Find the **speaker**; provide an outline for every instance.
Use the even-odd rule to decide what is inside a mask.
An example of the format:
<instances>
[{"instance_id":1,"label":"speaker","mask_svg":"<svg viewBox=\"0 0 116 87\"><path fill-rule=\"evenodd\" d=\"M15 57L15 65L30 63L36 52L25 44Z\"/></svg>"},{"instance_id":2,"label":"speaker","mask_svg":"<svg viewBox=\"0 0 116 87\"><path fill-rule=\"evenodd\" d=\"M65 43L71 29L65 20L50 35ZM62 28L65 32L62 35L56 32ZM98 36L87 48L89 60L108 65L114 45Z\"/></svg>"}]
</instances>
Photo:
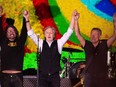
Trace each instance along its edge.
<instances>
[{"instance_id":1,"label":"speaker","mask_svg":"<svg viewBox=\"0 0 116 87\"><path fill-rule=\"evenodd\" d=\"M71 82L69 78L61 78L61 81L60 82L61 86L59 87L71 87Z\"/></svg>"},{"instance_id":2,"label":"speaker","mask_svg":"<svg viewBox=\"0 0 116 87\"><path fill-rule=\"evenodd\" d=\"M35 76L23 76L23 87L37 87L37 77Z\"/></svg>"},{"instance_id":3,"label":"speaker","mask_svg":"<svg viewBox=\"0 0 116 87\"><path fill-rule=\"evenodd\" d=\"M23 76L23 87L37 87L37 77L35 76ZM59 87L71 87L71 82L69 78L61 78L60 84L62 85Z\"/></svg>"}]
</instances>

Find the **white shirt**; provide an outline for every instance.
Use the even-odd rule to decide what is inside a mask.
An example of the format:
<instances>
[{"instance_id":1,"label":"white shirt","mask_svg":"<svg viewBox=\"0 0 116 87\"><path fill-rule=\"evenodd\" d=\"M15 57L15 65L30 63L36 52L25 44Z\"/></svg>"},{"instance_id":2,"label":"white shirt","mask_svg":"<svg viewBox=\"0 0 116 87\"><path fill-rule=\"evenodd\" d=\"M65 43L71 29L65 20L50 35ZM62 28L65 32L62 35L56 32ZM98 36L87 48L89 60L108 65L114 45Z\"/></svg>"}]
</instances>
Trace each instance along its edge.
<instances>
[{"instance_id":1,"label":"white shirt","mask_svg":"<svg viewBox=\"0 0 116 87\"><path fill-rule=\"evenodd\" d=\"M73 30L69 27L67 31L61 38L57 40L58 48L59 53L61 54L63 46L67 41L73 32ZM43 45L43 41L40 37L39 39L38 37L34 32L32 29L28 31L28 36L32 37L31 38L38 47L39 45L39 50L42 51ZM49 43L47 42L50 47L52 43Z\"/></svg>"}]
</instances>

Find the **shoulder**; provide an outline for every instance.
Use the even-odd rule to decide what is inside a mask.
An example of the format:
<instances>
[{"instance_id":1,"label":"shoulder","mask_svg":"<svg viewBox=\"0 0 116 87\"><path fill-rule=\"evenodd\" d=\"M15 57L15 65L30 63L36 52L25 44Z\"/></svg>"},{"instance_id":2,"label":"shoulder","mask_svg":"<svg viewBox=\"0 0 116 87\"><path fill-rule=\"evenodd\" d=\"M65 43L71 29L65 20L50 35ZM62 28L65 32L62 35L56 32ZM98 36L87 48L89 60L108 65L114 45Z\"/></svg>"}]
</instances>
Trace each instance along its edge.
<instances>
[{"instance_id":1,"label":"shoulder","mask_svg":"<svg viewBox=\"0 0 116 87\"><path fill-rule=\"evenodd\" d=\"M92 42L89 40L85 40L85 45L91 44L92 46Z\"/></svg>"},{"instance_id":2,"label":"shoulder","mask_svg":"<svg viewBox=\"0 0 116 87\"><path fill-rule=\"evenodd\" d=\"M85 40L85 46L82 48L86 49L91 48L93 45L91 41L87 40Z\"/></svg>"}]
</instances>

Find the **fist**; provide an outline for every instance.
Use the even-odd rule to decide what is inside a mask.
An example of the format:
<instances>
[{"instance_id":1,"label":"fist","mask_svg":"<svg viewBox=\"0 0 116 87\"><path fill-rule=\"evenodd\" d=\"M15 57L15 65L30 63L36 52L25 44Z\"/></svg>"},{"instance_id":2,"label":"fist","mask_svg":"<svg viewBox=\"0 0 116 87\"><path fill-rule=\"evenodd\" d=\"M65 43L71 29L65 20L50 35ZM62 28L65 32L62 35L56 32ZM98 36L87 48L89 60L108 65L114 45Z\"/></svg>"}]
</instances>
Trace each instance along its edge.
<instances>
[{"instance_id":1,"label":"fist","mask_svg":"<svg viewBox=\"0 0 116 87\"><path fill-rule=\"evenodd\" d=\"M26 9L23 14L26 15L28 15L28 11Z\"/></svg>"}]
</instances>

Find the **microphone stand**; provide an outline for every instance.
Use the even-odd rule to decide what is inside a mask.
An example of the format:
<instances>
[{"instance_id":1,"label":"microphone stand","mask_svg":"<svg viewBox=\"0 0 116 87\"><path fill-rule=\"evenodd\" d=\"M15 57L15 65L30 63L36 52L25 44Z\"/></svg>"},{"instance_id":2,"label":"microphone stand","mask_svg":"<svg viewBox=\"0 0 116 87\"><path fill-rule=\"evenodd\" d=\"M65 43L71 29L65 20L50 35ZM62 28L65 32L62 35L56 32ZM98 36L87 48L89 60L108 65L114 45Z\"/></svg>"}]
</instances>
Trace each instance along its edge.
<instances>
[{"instance_id":1,"label":"microphone stand","mask_svg":"<svg viewBox=\"0 0 116 87\"><path fill-rule=\"evenodd\" d=\"M67 59L66 68L66 78L69 78L69 74L70 64L70 56L71 52L68 52L69 56Z\"/></svg>"},{"instance_id":2,"label":"microphone stand","mask_svg":"<svg viewBox=\"0 0 116 87\"><path fill-rule=\"evenodd\" d=\"M39 62L40 56L41 48L39 48L39 39L38 37L38 41L37 52L37 87L39 87Z\"/></svg>"}]
</instances>

